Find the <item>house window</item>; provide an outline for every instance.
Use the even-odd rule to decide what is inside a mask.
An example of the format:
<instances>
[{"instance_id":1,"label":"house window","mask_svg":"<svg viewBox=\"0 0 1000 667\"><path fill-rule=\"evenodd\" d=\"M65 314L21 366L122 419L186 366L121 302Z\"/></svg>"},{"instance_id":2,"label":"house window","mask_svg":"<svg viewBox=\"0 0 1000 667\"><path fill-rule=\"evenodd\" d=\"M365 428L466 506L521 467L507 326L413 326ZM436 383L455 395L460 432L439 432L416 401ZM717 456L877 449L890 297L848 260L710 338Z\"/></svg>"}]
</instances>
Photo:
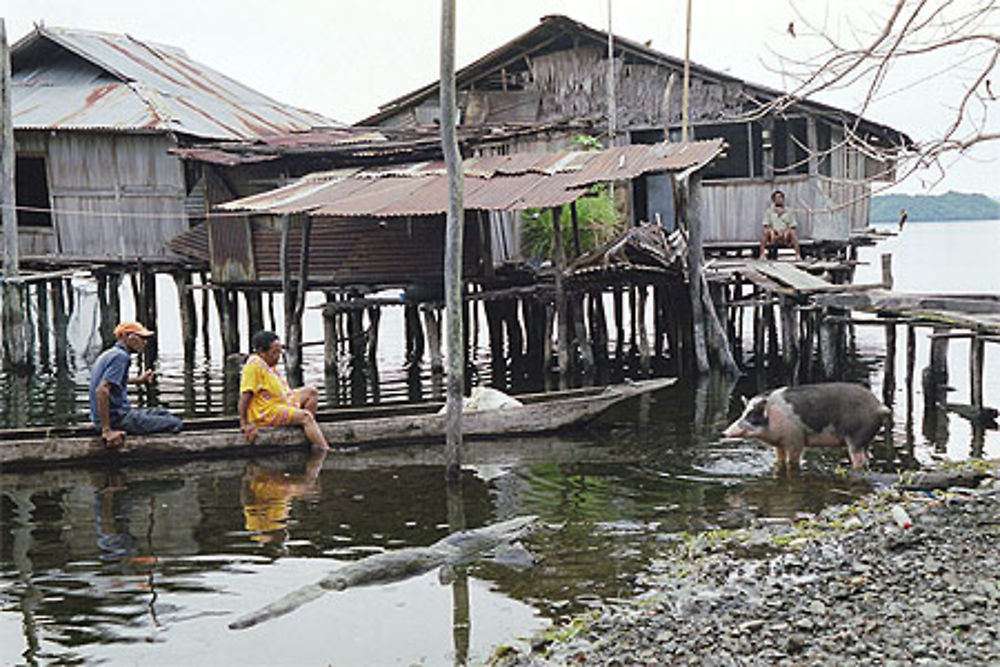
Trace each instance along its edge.
<instances>
[{"instance_id":1,"label":"house window","mask_svg":"<svg viewBox=\"0 0 1000 667\"><path fill-rule=\"evenodd\" d=\"M31 157L17 156L15 162L15 201L17 206L42 210L18 210L17 217L18 225L22 227L52 227L51 215L49 210L51 206L47 181L45 157Z\"/></svg>"},{"instance_id":2,"label":"house window","mask_svg":"<svg viewBox=\"0 0 1000 667\"><path fill-rule=\"evenodd\" d=\"M745 178L751 176L750 168L749 141L746 123L730 123L724 124L700 125L693 127L693 135L695 140L722 138L726 141L727 147L723 155L713 161L700 172L705 179L722 178Z\"/></svg>"}]
</instances>

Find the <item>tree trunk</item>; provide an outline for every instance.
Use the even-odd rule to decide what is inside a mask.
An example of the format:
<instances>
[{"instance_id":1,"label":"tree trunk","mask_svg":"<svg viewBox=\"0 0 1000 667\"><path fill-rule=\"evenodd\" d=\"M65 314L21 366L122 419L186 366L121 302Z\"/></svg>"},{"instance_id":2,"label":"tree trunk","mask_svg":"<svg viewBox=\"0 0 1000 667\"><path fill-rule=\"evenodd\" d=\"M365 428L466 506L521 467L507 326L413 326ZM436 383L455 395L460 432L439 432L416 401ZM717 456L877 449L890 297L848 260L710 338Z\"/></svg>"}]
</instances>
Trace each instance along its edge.
<instances>
[{"instance_id":1,"label":"tree trunk","mask_svg":"<svg viewBox=\"0 0 1000 667\"><path fill-rule=\"evenodd\" d=\"M15 156L11 104L12 94L10 60L4 20L0 18L0 90L0 209L4 242L3 273L3 358L5 367L22 372L27 371L30 364L28 350L23 295L23 286L15 282L19 272L19 242L15 203Z\"/></svg>"},{"instance_id":2,"label":"tree trunk","mask_svg":"<svg viewBox=\"0 0 1000 667\"><path fill-rule=\"evenodd\" d=\"M462 285L463 190L462 158L459 151L456 133L457 118L455 80L455 0L442 0L440 55L440 100L442 148L449 182L449 203L447 215L444 266L445 297L447 317L447 358L448 364L446 408L446 478L453 481L458 480L461 463L462 427L462 398L464 386L464 353Z\"/></svg>"}]
</instances>

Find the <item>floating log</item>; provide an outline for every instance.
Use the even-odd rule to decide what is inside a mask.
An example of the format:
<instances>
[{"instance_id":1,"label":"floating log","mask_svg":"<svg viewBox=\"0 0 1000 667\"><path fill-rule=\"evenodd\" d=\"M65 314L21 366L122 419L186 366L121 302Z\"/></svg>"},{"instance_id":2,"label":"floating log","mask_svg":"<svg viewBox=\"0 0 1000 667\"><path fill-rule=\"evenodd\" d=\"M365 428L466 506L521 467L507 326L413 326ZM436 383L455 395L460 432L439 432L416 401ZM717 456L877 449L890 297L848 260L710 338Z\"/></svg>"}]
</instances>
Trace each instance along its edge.
<instances>
[{"instance_id":1,"label":"floating log","mask_svg":"<svg viewBox=\"0 0 1000 667\"><path fill-rule=\"evenodd\" d=\"M985 472L974 470L958 470L954 471L919 471L896 473L883 473L868 471L850 471L849 475L854 478L863 480L878 486L890 486L907 491L929 491L957 487L974 488L991 475Z\"/></svg>"},{"instance_id":2,"label":"floating log","mask_svg":"<svg viewBox=\"0 0 1000 667\"><path fill-rule=\"evenodd\" d=\"M344 565L320 581L298 589L262 608L244 616L229 624L229 629L244 629L287 614L331 591L341 591L354 587L376 585L404 580L446 565L452 566L475 560L502 545L513 541L524 535L538 517L524 516L481 528L455 532L427 547L408 547L376 554Z\"/></svg>"}]
</instances>

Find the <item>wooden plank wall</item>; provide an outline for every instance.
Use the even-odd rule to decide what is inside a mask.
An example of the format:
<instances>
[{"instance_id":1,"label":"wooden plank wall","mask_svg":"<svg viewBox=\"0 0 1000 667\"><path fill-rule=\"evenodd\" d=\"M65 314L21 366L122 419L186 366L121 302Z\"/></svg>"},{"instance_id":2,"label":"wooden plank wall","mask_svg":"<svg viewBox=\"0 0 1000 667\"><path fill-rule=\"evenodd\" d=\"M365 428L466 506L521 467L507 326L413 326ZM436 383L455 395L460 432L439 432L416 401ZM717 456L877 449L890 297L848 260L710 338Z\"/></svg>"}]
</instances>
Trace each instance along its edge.
<instances>
[{"instance_id":1,"label":"wooden plank wall","mask_svg":"<svg viewBox=\"0 0 1000 667\"><path fill-rule=\"evenodd\" d=\"M770 204L770 195L776 189L781 189L785 194L787 205L795 211L800 239L847 240L852 229L867 227L870 204L870 187L865 183L820 177L799 176L777 179L773 182L747 179L705 181L703 185L702 208L704 241L754 241L759 239L764 212Z\"/></svg>"},{"instance_id":2,"label":"wooden plank wall","mask_svg":"<svg viewBox=\"0 0 1000 667\"><path fill-rule=\"evenodd\" d=\"M123 135L71 132L61 132L49 137L48 148L51 198L55 209L54 222L62 254L95 257L163 257L169 254L165 243L170 239L188 228L184 210L184 184L180 160L166 152L173 144L167 137L159 135Z\"/></svg>"}]
</instances>

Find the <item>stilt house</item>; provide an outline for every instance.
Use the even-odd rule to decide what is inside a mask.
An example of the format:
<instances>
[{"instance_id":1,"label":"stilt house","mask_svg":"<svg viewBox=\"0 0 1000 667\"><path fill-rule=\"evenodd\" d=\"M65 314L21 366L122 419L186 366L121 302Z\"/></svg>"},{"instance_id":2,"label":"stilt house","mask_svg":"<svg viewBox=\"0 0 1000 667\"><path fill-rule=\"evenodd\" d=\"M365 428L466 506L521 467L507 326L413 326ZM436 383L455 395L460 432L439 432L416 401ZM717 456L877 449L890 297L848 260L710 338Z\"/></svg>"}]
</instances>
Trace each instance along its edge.
<instances>
[{"instance_id":1,"label":"stilt house","mask_svg":"<svg viewBox=\"0 0 1000 667\"><path fill-rule=\"evenodd\" d=\"M761 217L773 188L785 190L787 203L799 214L800 235L807 239L846 241L854 230L868 226L870 181L894 178L893 154L912 143L905 134L842 109L810 101L798 101L779 111L767 111L767 104L780 97L780 92L692 63L690 90L690 115L694 139L721 138L727 142L727 153L703 172L702 218L706 243L751 242L759 237ZM465 128L500 123L548 124L571 120L592 122L596 134L606 141L611 130L616 144L645 143L680 139L683 60L615 35L611 40L612 62L608 60L609 34L563 16L547 16L535 27L456 72L460 121ZM359 123L379 129L433 125L439 118L437 81L382 105L380 111ZM632 219L659 221L668 228L673 225L674 208L667 176L652 175L637 180L631 188ZM513 152L564 149L573 135L551 133L510 142L496 151ZM609 129L609 99L613 97L614 122Z\"/></svg>"},{"instance_id":2,"label":"stilt house","mask_svg":"<svg viewBox=\"0 0 1000 667\"><path fill-rule=\"evenodd\" d=\"M335 124L323 116L283 104L189 58L181 49L139 40L127 35L39 26L12 46L12 110L16 147L16 193L22 266L74 266L115 263L152 265L178 263L181 259L167 248L167 241L188 228L190 215L204 214L205 190L219 183L207 184L200 170L168 152L172 148L196 145L208 141L238 141Z\"/></svg>"}]
</instances>

